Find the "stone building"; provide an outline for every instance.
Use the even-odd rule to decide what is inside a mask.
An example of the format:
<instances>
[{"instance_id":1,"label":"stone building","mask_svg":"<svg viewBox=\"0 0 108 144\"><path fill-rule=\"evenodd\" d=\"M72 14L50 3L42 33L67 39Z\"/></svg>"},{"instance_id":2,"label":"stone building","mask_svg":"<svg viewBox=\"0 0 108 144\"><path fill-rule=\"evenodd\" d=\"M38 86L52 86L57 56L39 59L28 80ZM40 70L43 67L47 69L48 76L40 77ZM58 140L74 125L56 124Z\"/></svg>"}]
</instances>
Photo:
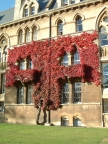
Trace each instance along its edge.
<instances>
[{"instance_id":1,"label":"stone building","mask_svg":"<svg viewBox=\"0 0 108 144\"><path fill-rule=\"evenodd\" d=\"M57 36L68 35L79 35L84 32L91 32L95 30L98 31L98 40L95 42L99 45L99 50L100 72L102 73L101 78L101 85L96 86L94 83L89 84L77 81L71 82L66 82L61 93L61 97L65 96L65 97L69 96L66 102L61 101L62 109L58 109L57 111L50 111L50 120L52 124L57 125L81 126L92 127L108 127L108 86L107 82L108 74L108 52L107 48L108 42L108 0L16 0L15 7L2 12L0 12L0 77L1 81L0 86L0 122L11 123L19 123L36 124L35 116L36 117L37 110L34 108L31 97L31 93L32 87L20 87L16 88L14 87L9 89L5 88L5 76L7 64L8 48L12 49L13 47L22 45L25 43L29 43L33 40L43 40L51 38L57 38ZM71 57L68 53L63 60L64 65L66 64L71 65ZM77 52L75 60L74 58L75 63L79 63L80 60ZM21 65L25 70L27 67L26 61ZM23 101L20 100L20 98L23 94ZM78 96L75 96L77 92ZM41 119L43 116L41 114Z\"/></svg>"}]
</instances>

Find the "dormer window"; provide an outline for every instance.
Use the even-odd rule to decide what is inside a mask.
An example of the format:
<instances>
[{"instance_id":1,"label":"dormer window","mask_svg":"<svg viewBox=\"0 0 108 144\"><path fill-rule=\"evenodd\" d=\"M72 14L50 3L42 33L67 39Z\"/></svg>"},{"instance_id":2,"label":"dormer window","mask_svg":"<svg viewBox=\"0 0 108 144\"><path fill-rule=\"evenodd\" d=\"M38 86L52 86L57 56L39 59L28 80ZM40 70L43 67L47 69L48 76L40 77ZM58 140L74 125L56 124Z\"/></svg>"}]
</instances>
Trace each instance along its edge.
<instances>
[{"instance_id":1,"label":"dormer window","mask_svg":"<svg viewBox=\"0 0 108 144\"><path fill-rule=\"evenodd\" d=\"M68 5L68 0L63 0L62 3L63 6Z\"/></svg>"},{"instance_id":2,"label":"dormer window","mask_svg":"<svg viewBox=\"0 0 108 144\"><path fill-rule=\"evenodd\" d=\"M28 15L28 6L25 6L24 11L24 17L27 17Z\"/></svg>"},{"instance_id":3,"label":"dormer window","mask_svg":"<svg viewBox=\"0 0 108 144\"><path fill-rule=\"evenodd\" d=\"M30 8L30 14L33 15L35 14L35 7L33 3Z\"/></svg>"}]
</instances>

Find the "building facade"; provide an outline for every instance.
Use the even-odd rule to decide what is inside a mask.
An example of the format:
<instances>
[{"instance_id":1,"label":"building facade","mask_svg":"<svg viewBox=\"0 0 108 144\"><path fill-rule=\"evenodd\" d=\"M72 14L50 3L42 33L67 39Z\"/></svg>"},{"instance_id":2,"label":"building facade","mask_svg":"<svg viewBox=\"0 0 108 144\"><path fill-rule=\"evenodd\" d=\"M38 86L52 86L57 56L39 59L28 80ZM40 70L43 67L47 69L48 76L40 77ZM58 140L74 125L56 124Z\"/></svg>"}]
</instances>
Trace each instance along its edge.
<instances>
[{"instance_id":1,"label":"building facade","mask_svg":"<svg viewBox=\"0 0 108 144\"><path fill-rule=\"evenodd\" d=\"M68 35L73 36L79 35L84 32L92 33L95 29L98 33L98 38L95 42L98 46L100 67L99 70L101 73L101 84L97 86L93 83L82 83L80 79L69 80L63 83L61 91L61 102L62 108L55 111L50 111L50 122L54 125L84 126L89 127L108 127L108 85L107 81L108 65L108 16L108 0L42 0L16 0L15 7L5 11L0 12L0 78L1 82L0 89L0 122L11 123L19 123L36 124L36 119L37 109L34 108L32 100L32 86L28 85L25 87L19 87L5 88L5 77L6 69L8 69L7 63L8 51L9 48L12 49L17 46L18 47L27 43L31 43L32 41L36 41L48 39L55 39L59 36L66 36ZM72 60L71 56L68 52L62 59L62 65L72 65ZM27 69L28 67L32 68L32 62L25 60L20 63L20 69ZM74 64L80 63L79 55L76 51L73 58ZM43 114L42 112L40 119L42 121Z\"/></svg>"}]
</instances>

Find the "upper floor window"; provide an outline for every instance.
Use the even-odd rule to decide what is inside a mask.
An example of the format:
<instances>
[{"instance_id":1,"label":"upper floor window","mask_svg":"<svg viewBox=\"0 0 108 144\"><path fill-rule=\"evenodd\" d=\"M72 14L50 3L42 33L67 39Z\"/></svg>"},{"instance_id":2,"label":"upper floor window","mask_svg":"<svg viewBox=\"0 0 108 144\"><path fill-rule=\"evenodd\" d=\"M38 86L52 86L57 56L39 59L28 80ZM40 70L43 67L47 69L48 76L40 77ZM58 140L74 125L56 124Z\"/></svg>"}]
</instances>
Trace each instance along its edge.
<instances>
[{"instance_id":1,"label":"upper floor window","mask_svg":"<svg viewBox=\"0 0 108 144\"><path fill-rule=\"evenodd\" d=\"M33 27L33 31L32 35L33 33L33 38L32 38L34 41L37 40L37 28L35 27Z\"/></svg>"},{"instance_id":2,"label":"upper floor window","mask_svg":"<svg viewBox=\"0 0 108 144\"><path fill-rule=\"evenodd\" d=\"M106 88L108 88L108 63L103 63L102 65L103 77L103 86L104 90Z\"/></svg>"},{"instance_id":3,"label":"upper floor window","mask_svg":"<svg viewBox=\"0 0 108 144\"><path fill-rule=\"evenodd\" d=\"M20 30L18 36L18 44L21 44L23 41L23 32L24 31Z\"/></svg>"},{"instance_id":4,"label":"upper floor window","mask_svg":"<svg viewBox=\"0 0 108 144\"><path fill-rule=\"evenodd\" d=\"M28 15L28 6L25 6L24 11L24 17L27 17Z\"/></svg>"},{"instance_id":5,"label":"upper floor window","mask_svg":"<svg viewBox=\"0 0 108 144\"><path fill-rule=\"evenodd\" d=\"M58 35L63 35L63 22L60 20L58 23Z\"/></svg>"},{"instance_id":6,"label":"upper floor window","mask_svg":"<svg viewBox=\"0 0 108 144\"><path fill-rule=\"evenodd\" d=\"M24 87L20 86L18 89L18 93L17 102L19 104L23 104L24 102Z\"/></svg>"},{"instance_id":7,"label":"upper floor window","mask_svg":"<svg viewBox=\"0 0 108 144\"><path fill-rule=\"evenodd\" d=\"M29 42L30 40L30 30L27 28L25 33L26 37L26 42Z\"/></svg>"},{"instance_id":8,"label":"upper floor window","mask_svg":"<svg viewBox=\"0 0 108 144\"><path fill-rule=\"evenodd\" d=\"M62 85L61 94L61 104L65 104L69 103L69 85L70 84L66 83Z\"/></svg>"},{"instance_id":9,"label":"upper floor window","mask_svg":"<svg viewBox=\"0 0 108 144\"><path fill-rule=\"evenodd\" d=\"M28 85L27 90L27 104L32 104L33 103L32 98L33 86L32 85Z\"/></svg>"},{"instance_id":10,"label":"upper floor window","mask_svg":"<svg viewBox=\"0 0 108 144\"><path fill-rule=\"evenodd\" d=\"M73 101L74 103L78 103L81 102L81 82L78 82L74 83L74 94Z\"/></svg>"},{"instance_id":11,"label":"upper floor window","mask_svg":"<svg viewBox=\"0 0 108 144\"><path fill-rule=\"evenodd\" d=\"M79 64L80 63L80 59L78 51L76 51L76 53L74 55L74 64Z\"/></svg>"},{"instance_id":12,"label":"upper floor window","mask_svg":"<svg viewBox=\"0 0 108 144\"><path fill-rule=\"evenodd\" d=\"M25 61L23 59L21 62L20 60L19 66L20 70L25 70Z\"/></svg>"},{"instance_id":13,"label":"upper floor window","mask_svg":"<svg viewBox=\"0 0 108 144\"><path fill-rule=\"evenodd\" d=\"M107 23L108 21L108 17L104 17L103 21Z\"/></svg>"},{"instance_id":14,"label":"upper floor window","mask_svg":"<svg viewBox=\"0 0 108 144\"><path fill-rule=\"evenodd\" d=\"M33 3L30 8L30 12L32 16L33 15L35 14L35 7Z\"/></svg>"},{"instance_id":15,"label":"upper floor window","mask_svg":"<svg viewBox=\"0 0 108 144\"><path fill-rule=\"evenodd\" d=\"M65 6L63 5L68 5L68 0L62 0L62 5Z\"/></svg>"},{"instance_id":16,"label":"upper floor window","mask_svg":"<svg viewBox=\"0 0 108 144\"><path fill-rule=\"evenodd\" d=\"M83 30L82 23L82 19L79 15L76 20L76 31L78 32Z\"/></svg>"},{"instance_id":17,"label":"upper floor window","mask_svg":"<svg viewBox=\"0 0 108 144\"><path fill-rule=\"evenodd\" d=\"M75 2L75 0L71 0L71 4L74 4Z\"/></svg>"},{"instance_id":18,"label":"upper floor window","mask_svg":"<svg viewBox=\"0 0 108 144\"><path fill-rule=\"evenodd\" d=\"M108 35L106 31L106 28L102 27L101 27L99 31L100 31L100 44L101 46L108 45Z\"/></svg>"},{"instance_id":19,"label":"upper floor window","mask_svg":"<svg viewBox=\"0 0 108 144\"><path fill-rule=\"evenodd\" d=\"M27 68L28 69L33 69L33 64L31 59L28 59Z\"/></svg>"},{"instance_id":20,"label":"upper floor window","mask_svg":"<svg viewBox=\"0 0 108 144\"><path fill-rule=\"evenodd\" d=\"M66 66L68 66L68 54L67 53L62 57L61 61L61 65Z\"/></svg>"}]
</instances>

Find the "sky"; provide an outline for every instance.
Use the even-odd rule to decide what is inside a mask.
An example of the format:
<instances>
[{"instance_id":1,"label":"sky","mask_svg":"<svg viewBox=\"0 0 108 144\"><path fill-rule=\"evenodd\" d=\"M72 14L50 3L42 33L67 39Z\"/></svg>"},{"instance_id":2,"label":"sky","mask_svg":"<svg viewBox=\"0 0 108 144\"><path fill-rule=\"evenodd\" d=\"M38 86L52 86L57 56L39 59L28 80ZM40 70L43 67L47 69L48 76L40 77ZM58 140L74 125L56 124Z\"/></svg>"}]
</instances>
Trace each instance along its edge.
<instances>
[{"instance_id":1,"label":"sky","mask_svg":"<svg viewBox=\"0 0 108 144\"><path fill-rule=\"evenodd\" d=\"M16 0L0 0L0 12L11 8L14 7L15 1Z\"/></svg>"}]
</instances>

